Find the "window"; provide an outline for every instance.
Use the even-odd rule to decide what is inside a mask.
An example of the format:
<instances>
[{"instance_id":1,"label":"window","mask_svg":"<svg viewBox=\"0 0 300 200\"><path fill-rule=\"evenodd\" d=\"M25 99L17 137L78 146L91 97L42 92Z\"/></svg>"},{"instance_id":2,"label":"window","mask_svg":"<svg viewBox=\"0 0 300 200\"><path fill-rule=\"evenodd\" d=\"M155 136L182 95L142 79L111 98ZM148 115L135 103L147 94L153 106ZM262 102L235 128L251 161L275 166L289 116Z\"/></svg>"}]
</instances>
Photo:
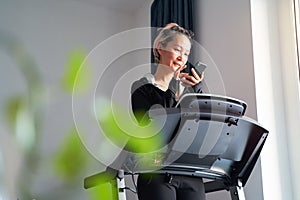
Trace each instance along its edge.
<instances>
[{"instance_id":1,"label":"window","mask_svg":"<svg viewBox=\"0 0 300 200\"><path fill-rule=\"evenodd\" d=\"M295 25L296 34L297 50L297 54L299 73L299 82L300 80L300 16L299 11L300 13L300 7L299 7L300 5L299 0L293 0L294 5L294 9Z\"/></svg>"},{"instance_id":2,"label":"window","mask_svg":"<svg viewBox=\"0 0 300 200\"><path fill-rule=\"evenodd\" d=\"M264 194L264 199L280 200L291 199L300 199L300 185L298 179L300 177L299 146L300 136L298 133L300 127L299 74L300 53L299 0L268 1L266 0L251 0L251 9L254 65L257 105L258 121L268 129L270 133L261 154L263 188Z\"/></svg>"}]
</instances>

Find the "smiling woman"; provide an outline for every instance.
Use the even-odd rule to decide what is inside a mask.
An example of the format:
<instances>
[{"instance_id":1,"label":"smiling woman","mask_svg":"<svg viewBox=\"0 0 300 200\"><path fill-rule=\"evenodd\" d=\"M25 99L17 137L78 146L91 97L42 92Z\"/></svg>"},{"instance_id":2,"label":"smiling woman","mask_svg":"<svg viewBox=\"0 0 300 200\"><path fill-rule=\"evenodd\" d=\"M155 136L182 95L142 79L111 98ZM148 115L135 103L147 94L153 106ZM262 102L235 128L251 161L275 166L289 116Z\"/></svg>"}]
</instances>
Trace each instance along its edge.
<instances>
[{"instance_id":1,"label":"smiling woman","mask_svg":"<svg viewBox=\"0 0 300 200\"><path fill-rule=\"evenodd\" d=\"M201 82L203 79L204 74L197 74L194 70L192 75L181 71L186 68L188 57L192 43L192 38L193 34L174 23L170 23L163 28L155 40L153 46L153 51L157 65L157 69L154 75L149 74L134 83L132 87L132 105L133 111L136 117L142 113L146 113L153 105L161 105L164 107L173 107L175 106L180 95L186 90L190 90L191 86L193 88L192 92L202 92L201 87ZM187 85L186 89L182 87Z\"/></svg>"},{"instance_id":2,"label":"smiling woman","mask_svg":"<svg viewBox=\"0 0 300 200\"><path fill-rule=\"evenodd\" d=\"M180 95L180 87L192 88L193 92L202 92L201 87L201 82L204 77L203 73L198 74L194 71L190 74L181 72L186 66L192 43L193 32L188 31L174 23L169 23L160 32L154 41L153 50L157 65L157 69L154 75L149 74L132 84L132 94L131 99L133 112L138 122L144 122L144 119L148 119L148 115L144 115L153 107L159 106L166 108L175 107L175 106ZM193 200L205 200L205 194L204 185L201 178L164 174L155 174L155 171L150 174L143 174L139 175L137 186L138 186L138 196L140 200L150 200L154 199L159 200L182 200L186 199Z\"/></svg>"}]
</instances>

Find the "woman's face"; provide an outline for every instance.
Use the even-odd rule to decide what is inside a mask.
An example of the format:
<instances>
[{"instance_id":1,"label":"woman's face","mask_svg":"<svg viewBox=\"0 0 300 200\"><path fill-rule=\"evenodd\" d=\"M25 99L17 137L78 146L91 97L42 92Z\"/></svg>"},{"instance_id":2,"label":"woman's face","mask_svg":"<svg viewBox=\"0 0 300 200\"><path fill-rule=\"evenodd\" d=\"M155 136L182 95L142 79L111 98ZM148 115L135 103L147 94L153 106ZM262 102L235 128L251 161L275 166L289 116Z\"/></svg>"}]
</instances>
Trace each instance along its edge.
<instances>
[{"instance_id":1,"label":"woman's face","mask_svg":"<svg viewBox=\"0 0 300 200\"><path fill-rule=\"evenodd\" d=\"M164 47L159 47L158 51L160 55L160 61L159 63L166 66L169 66L171 70L175 72L178 68L185 65L188 59L191 47L191 43L190 41L185 35L181 34L176 34L173 39L172 41L168 42L166 46Z\"/></svg>"}]
</instances>

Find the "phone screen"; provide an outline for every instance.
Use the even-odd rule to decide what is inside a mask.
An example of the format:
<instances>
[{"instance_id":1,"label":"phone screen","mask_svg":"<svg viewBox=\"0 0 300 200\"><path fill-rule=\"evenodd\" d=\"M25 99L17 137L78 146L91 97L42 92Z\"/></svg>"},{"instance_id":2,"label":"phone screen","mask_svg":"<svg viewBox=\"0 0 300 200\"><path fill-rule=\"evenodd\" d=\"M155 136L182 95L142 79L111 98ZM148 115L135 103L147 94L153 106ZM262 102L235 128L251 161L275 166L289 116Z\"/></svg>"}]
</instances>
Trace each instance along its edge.
<instances>
[{"instance_id":1,"label":"phone screen","mask_svg":"<svg viewBox=\"0 0 300 200\"><path fill-rule=\"evenodd\" d=\"M198 75L199 75L204 72L204 71L206 68L206 64L203 63L199 61L195 64L195 66L191 68L194 68ZM190 70L190 75L192 75L192 73Z\"/></svg>"}]
</instances>

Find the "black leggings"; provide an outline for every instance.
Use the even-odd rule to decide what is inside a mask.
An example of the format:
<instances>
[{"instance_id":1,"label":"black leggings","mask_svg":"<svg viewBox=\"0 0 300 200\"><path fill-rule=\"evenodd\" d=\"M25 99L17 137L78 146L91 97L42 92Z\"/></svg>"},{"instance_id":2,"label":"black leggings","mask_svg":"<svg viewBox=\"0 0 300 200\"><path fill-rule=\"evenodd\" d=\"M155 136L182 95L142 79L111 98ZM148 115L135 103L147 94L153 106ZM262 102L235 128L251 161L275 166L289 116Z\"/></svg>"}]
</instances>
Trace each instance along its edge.
<instances>
[{"instance_id":1,"label":"black leggings","mask_svg":"<svg viewBox=\"0 0 300 200\"><path fill-rule=\"evenodd\" d=\"M201 178L195 177L183 176L175 175L153 174L143 174L139 175L137 184L138 190L138 196L139 200L205 200L205 191L203 182Z\"/></svg>"}]
</instances>

